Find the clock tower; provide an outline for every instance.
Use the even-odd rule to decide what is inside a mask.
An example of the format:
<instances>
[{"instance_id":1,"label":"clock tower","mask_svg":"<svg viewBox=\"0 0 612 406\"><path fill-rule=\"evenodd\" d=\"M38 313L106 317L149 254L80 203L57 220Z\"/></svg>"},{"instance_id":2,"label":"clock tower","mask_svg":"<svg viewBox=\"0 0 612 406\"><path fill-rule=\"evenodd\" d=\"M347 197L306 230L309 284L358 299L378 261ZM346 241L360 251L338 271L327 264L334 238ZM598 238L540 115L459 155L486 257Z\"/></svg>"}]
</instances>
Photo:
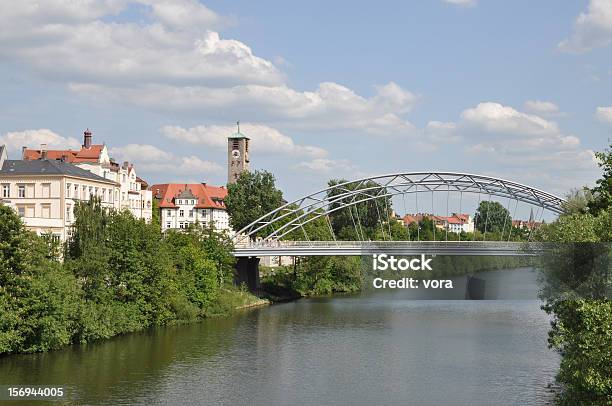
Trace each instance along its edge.
<instances>
[{"instance_id":1,"label":"clock tower","mask_svg":"<svg viewBox=\"0 0 612 406\"><path fill-rule=\"evenodd\" d=\"M242 172L249 170L249 143L250 139L240 132L239 122L237 122L237 132L228 137L228 179L227 183L230 184L235 183Z\"/></svg>"}]
</instances>

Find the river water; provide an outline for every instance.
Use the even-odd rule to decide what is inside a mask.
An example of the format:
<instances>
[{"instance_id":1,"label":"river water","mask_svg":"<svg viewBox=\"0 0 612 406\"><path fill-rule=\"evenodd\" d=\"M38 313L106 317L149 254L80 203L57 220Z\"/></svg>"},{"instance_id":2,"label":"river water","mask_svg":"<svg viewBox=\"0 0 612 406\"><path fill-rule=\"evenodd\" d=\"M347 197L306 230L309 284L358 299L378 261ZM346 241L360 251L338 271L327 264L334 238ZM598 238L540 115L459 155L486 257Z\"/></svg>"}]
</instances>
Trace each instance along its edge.
<instances>
[{"instance_id":1,"label":"river water","mask_svg":"<svg viewBox=\"0 0 612 406\"><path fill-rule=\"evenodd\" d=\"M167 404L282 405L295 404L330 405L517 405L546 404L552 397L547 385L553 382L559 363L559 356L547 348L548 316L542 311L533 291L523 287L534 285L535 273L525 269L492 272L495 277L520 290L522 299L509 299L474 301L454 300L410 300L401 292L382 292L308 299L241 312L229 318L213 319L190 325L159 328L145 333L133 334L86 346L75 346L46 354L20 355L0 358L0 383L16 385L61 385L69 389L67 404ZM24 400L13 403L24 406Z\"/></svg>"}]
</instances>

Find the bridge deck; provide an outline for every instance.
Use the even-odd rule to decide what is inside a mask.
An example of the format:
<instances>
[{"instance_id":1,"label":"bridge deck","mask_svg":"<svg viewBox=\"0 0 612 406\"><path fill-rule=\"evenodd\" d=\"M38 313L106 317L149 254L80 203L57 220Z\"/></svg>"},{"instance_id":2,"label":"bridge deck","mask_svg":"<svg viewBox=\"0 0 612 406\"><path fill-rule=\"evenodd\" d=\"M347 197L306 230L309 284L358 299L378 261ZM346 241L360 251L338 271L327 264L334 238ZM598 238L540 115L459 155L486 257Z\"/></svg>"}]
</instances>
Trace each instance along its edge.
<instances>
[{"instance_id":1,"label":"bridge deck","mask_svg":"<svg viewBox=\"0 0 612 406\"><path fill-rule=\"evenodd\" d=\"M352 256L359 256L385 253L391 255L418 255L422 254L433 255L497 256L531 256L538 255L546 249L546 245L541 243L511 242L477 241L424 241L420 242L400 241L379 242L369 241L285 241L271 243L259 242L235 247L233 254L237 257L270 256L331 256L335 255Z\"/></svg>"}]
</instances>

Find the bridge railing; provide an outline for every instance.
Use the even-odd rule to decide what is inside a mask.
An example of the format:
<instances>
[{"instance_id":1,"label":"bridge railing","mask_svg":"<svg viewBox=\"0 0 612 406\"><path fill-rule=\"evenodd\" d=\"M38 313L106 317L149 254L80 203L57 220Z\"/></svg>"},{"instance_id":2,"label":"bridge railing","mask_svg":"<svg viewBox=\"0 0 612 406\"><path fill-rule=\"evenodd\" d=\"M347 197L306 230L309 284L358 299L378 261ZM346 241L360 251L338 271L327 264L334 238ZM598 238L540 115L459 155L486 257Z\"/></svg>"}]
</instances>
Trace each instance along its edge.
<instances>
[{"instance_id":1,"label":"bridge railing","mask_svg":"<svg viewBox=\"0 0 612 406\"><path fill-rule=\"evenodd\" d=\"M545 243L533 242L514 242L492 241L256 241L237 245L235 249L298 248L375 248L379 249L390 248L428 248L445 247L473 249L475 248L498 249L510 248L517 250L522 248L528 250L539 250L547 248Z\"/></svg>"}]
</instances>

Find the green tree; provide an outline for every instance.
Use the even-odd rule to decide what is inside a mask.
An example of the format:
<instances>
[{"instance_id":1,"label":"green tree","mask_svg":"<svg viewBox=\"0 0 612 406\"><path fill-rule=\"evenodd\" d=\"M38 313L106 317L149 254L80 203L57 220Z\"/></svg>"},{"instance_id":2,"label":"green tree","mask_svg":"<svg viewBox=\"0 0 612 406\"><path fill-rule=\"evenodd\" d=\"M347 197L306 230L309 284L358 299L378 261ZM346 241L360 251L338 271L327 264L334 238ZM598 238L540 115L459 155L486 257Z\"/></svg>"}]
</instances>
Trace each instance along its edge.
<instances>
[{"instance_id":1,"label":"green tree","mask_svg":"<svg viewBox=\"0 0 612 406\"><path fill-rule=\"evenodd\" d=\"M482 233L489 232L501 233L504 229L509 230L511 226L512 222L509 212L500 202L481 201L475 215L474 220L476 227L476 229Z\"/></svg>"},{"instance_id":2,"label":"green tree","mask_svg":"<svg viewBox=\"0 0 612 406\"><path fill-rule=\"evenodd\" d=\"M342 240L357 240L366 239L374 240L378 236L389 239L389 224L391 220L392 203L389 196L385 196L387 192L385 188L373 181L367 181L362 184L354 182L339 186L348 181L333 179L328 182L328 186L332 187L337 186L328 193L328 199L336 199L330 206L330 210L346 205L348 206L334 211L329 215L335 235ZM338 198L338 196L358 189L363 190L363 193L347 197ZM357 201L365 200L374 195L381 195L382 197L351 204Z\"/></svg>"},{"instance_id":3,"label":"green tree","mask_svg":"<svg viewBox=\"0 0 612 406\"><path fill-rule=\"evenodd\" d=\"M543 226L535 235L539 240L556 243L553 250L541 257L544 285L541 295L545 302L544 309L554 316L549 334L549 345L558 350L562 357L557 380L565 388L558 401L563 404L605 404L612 396L612 334L612 310L609 294L612 290L610 275L611 254L610 247L612 223L612 206L600 211L598 216L578 212L565 214L551 224Z\"/></svg>"},{"instance_id":4,"label":"green tree","mask_svg":"<svg viewBox=\"0 0 612 406\"><path fill-rule=\"evenodd\" d=\"M71 274L64 272L59 262L50 258L50 248L46 240L25 229L19 217L8 207L0 204L0 354L16 352L27 352L44 351L58 348L71 342L76 326L76 316L79 303L79 291L76 281Z\"/></svg>"},{"instance_id":5,"label":"green tree","mask_svg":"<svg viewBox=\"0 0 612 406\"><path fill-rule=\"evenodd\" d=\"M603 169L603 175L596 183L596 187L592 189L593 197L591 201L589 201L588 206L591 213L595 215L609 207L612 206L612 143L610 147L601 152L596 152L595 155L599 162L599 166Z\"/></svg>"},{"instance_id":6,"label":"green tree","mask_svg":"<svg viewBox=\"0 0 612 406\"><path fill-rule=\"evenodd\" d=\"M241 174L235 183L228 185L228 193L225 202L230 219L230 224L233 229L238 231L269 212L281 206L283 200L282 193L275 185L275 178L270 172L264 171L260 171L250 172L246 171ZM257 233L258 236L264 235L271 229L268 226Z\"/></svg>"}]
</instances>

